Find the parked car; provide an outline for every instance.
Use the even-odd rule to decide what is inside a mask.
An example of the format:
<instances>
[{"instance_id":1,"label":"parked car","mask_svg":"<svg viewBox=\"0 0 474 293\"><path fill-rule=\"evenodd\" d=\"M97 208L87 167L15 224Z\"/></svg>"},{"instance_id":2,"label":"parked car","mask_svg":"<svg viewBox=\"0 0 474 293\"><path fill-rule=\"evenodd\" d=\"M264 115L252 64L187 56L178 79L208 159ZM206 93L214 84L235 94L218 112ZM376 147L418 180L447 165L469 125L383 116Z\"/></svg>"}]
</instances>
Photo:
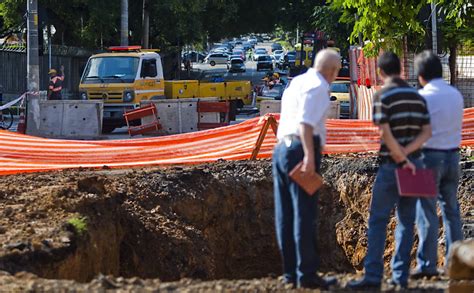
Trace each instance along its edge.
<instances>
[{"instance_id":1,"label":"parked car","mask_svg":"<svg viewBox=\"0 0 474 293\"><path fill-rule=\"evenodd\" d=\"M273 51L272 55L275 61L278 62L282 57L283 59L284 53L284 51L282 50L277 50Z\"/></svg>"},{"instance_id":2,"label":"parked car","mask_svg":"<svg viewBox=\"0 0 474 293\"><path fill-rule=\"evenodd\" d=\"M273 43L271 46L271 48L272 52L278 50L283 50L283 48L281 44L277 43Z\"/></svg>"},{"instance_id":3,"label":"parked car","mask_svg":"<svg viewBox=\"0 0 474 293\"><path fill-rule=\"evenodd\" d=\"M209 63L211 66L215 66L217 64L227 64L228 60L228 55L224 53L210 53L205 59L205 63Z\"/></svg>"},{"instance_id":4,"label":"parked car","mask_svg":"<svg viewBox=\"0 0 474 293\"><path fill-rule=\"evenodd\" d=\"M188 60L190 60L192 62L204 62L206 55L202 54L203 53L196 52L192 51L194 52L188 52L183 55L183 62L185 62Z\"/></svg>"},{"instance_id":5,"label":"parked car","mask_svg":"<svg viewBox=\"0 0 474 293\"><path fill-rule=\"evenodd\" d=\"M350 96L350 80L336 80L330 85L331 98L336 101L340 101L340 119L347 119L351 118L350 115L350 106L351 101Z\"/></svg>"},{"instance_id":6,"label":"parked car","mask_svg":"<svg viewBox=\"0 0 474 293\"><path fill-rule=\"evenodd\" d=\"M235 59L240 59L244 61L241 55L239 54L234 54L230 55L228 59L230 63L230 60Z\"/></svg>"},{"instance_id":7,"label":"parked car","mask_svg":"<svg viewBox=\"0 0 474 293\"><path fill-rule=\"evenodd\" d=\"M296 58L296 53L295 51L291 51L284 54L283 58L280 58L279 62L277 63L277 67L282 70L293 67L295 66Z\"/></svg>"},{"instance_id":8,"label":"parked car","mask_svg":"<svg viewBox=\"0 0 474 293\"><path fill-rule=\"evenodd\" d=\"M248 42L252 44L254 47L258 42L258 41L256 37L249 37L248 40Z\"/></svg>"},{"instance_id":9,"label":"parked car","mask_svg":"<svg viewBox=\"0 0 474 293\"><path fill-rule=\"evenodd\" d=\"M259 71L262 69L274 70L273 69L273 63L271 57L268 55L262 55L258 57L257 62L257 71Z\"/></svg>"},{"instance_id":10,"label":"parked car","mask_svg":"<svg viewBox=\"0 0 474 293\"><path fill-rule=\"evenodd\" d=\"M238 72L245 72L246 70L246 68L244 62L241 58L234 58L230 60L229 72L231 73Z\"/></svg>"},{"instance_id":11,"label":"parked car","mask_svg":"<svg viewBox=\"0 0 474 293\"><path fill-rule=\"evenodd\" d=\"M259 48L255 49L253 56L255 62L256 61L257 61L260 56L263 56L268 55L267 50L264 48Z\"/></svg>"},{"instance_id":12,"label":"parked car","mask_svg":"<svg viewBox=\"0 0 474 293\"><path fill-rule=\"evenodd\" d=\"M232 56L238 55L240 56L242 60L246 61L246 55L243 50L238 49L234 49L232 53Z\"/></svg>"},{"instance_id":13,"label":"parked car","mask_svg":"<svg viewBox=\"0 0 474 293\"><path fill-rule=\"evenodd\" d=\"M242 48L243 47L245 51L247 51L253 48L254 47L251 43L247 42L243 42L242 44Z\"/></svg>"}]
</instances>

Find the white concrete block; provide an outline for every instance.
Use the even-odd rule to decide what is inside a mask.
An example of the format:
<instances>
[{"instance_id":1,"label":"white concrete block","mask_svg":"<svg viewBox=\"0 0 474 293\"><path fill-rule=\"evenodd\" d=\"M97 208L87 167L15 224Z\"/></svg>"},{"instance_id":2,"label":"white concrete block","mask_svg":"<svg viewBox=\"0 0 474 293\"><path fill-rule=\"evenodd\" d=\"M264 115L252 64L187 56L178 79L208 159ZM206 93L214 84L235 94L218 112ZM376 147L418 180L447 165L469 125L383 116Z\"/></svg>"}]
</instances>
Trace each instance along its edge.
<instances>
[{"instance_id":1,"label":"white concrete block","mask_svg":"<svg viewBox=\"0 0 474 293\"><path fill-rule=\"evenodd\" d=\"M279 100L265 100L260 102L260 116L263 116L270 113L280 113L281 111L281 101Z\"/></svg>"},{"instance_id":2,"label":"white concrete block","mask_svg":"<svg viewBox=\"0 0 474 293\"><path fill-rule=\"evenodd\" d=\"M57 101L39 101L40 115L40 128L39 135L47 137L73 139L93 139L100 136L102 129L103 107L103 103L95 101L70 101L61 100Z\"/></svg>"},{"instance_id":3,"label":"white concrete block","mask_svg":"<svg viewBox=\"0 0 474 293\"><path fill-rule=\"evenodd\" d=\"M68 101L62 101L64 106L64 111L62 127L61 136L66 137L97 137L101 135L102 129L102 123L103 103L94 101L75 101L72 100Z\"/></svg>"},{"instance_id":4,"label":"white concrete block","mask_svg":"<svg viewBox=\"0 0 474 293\"><path fill-rule=\"evenodd\" d=\"M180 127L180 133L185 133L197 131L198 118L197 105L197 99L180 99L179 105Z\"/></svg>"},{"instance_id":5,"label":"white concrete block","mask_svg":"<svg viewBox=\"0 0 474 293\"><path fill-rule=\"evenodd\" d=\"M331 102L330 106L328 110L327 117L329 119L339 119L340 117L340 102L338 101L331 101Z\"/></svg>"},{"instance_id":6,"label":"white concrete block","mask_svg":"<svg viewBox=\"0 0 474 293\"><path fill-rule=\"evenodd\" d=\"M63 104L56 101L40 101L40 117L39 136L54 137L58 137L61 135L62 131L63 118L64 106Z\"/></svg>"},{"instance_id":7,"label":"white concrete block","mask_svg":"<svg viewBox=\"0 0 474 293\"><path fill-rule=\"evenodd\" d=\"M168 134L176 134L180 133L179 130L179 114L178 107L179 109L179 104L178 100L163 100L163 102L158 100L158 103L155 103L157 110L158 119L162 127L164 132Z\"/></svg>"}]
</instances>

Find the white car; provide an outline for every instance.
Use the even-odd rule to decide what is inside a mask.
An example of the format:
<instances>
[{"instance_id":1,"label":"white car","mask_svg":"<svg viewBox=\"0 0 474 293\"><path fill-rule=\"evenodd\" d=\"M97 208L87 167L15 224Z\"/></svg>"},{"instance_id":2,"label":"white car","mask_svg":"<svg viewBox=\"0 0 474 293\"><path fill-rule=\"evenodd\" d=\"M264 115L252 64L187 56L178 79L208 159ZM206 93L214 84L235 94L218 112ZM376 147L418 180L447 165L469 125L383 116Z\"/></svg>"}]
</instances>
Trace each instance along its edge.
<instances>
[{"instance_id":1,"label":"white car","mask_svg":"<svg viewBox=\"0 0 474 293\"><path fill-rule=\"evenodd\" d=\"M224 53L211 53L205 58L204 62L210 64L211 66L215 66L217 64L227 64L229 57L230 56Z\"/></svg>"},{"instance_id":2,"label":"white car","mask_svg":"<svg viewBox=\"0 0 474 293\"><path fill-rule=\"evenodd\" d=\"M278 62L280 59L281 57L282 59L285 53L283 50L275 50L272 54L273 59Z\"/></svg>"},{"instance_id":3,"label":"white car","mask_svg":"<svg viewBox=\"0 0 474 293\"><path fill-rule=\"evenodd\" d=\"M257 61L260 56L264 56L268 55L267 50L264 48L259 48L255 49L253 56L254 61Z\"/></svg>"}]
</instances>

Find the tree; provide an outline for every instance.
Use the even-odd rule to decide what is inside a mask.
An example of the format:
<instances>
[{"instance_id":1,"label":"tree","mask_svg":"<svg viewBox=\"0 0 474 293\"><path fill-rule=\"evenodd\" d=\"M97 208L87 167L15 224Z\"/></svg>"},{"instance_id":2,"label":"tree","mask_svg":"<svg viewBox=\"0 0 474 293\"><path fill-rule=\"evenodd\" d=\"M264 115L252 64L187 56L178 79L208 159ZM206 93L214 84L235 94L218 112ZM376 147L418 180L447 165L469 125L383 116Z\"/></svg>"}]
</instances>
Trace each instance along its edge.
<instances>
[{"instance_id":1,"label":"tree","mask_svg":"<svg viewBox=\"0 0 474 293\"><path fill-rule=\"evenodd\" d=\"M342 14L340 11L336 11L332 9L328 6L315 6L313 14L311 18L313 27L317 29L325 32L329 37L331 39L335 41L337 47L341 48L341 52L347 52L349 48L349 38L351 34L351 27L356 19L352 18L348 19L347 22L334 21L341 18Z\"/></svg>"},{"instance_id":2,"label":"tree","mask_svg":"<svg viewBox=\"0 0 474 293\"><path fill-rule=\"evenodd\" d=\"M464 42L469 47L473 46L474 34L474 7L470 0L438 0L437 2L440 7L440 13L445 15L445 20L442 22L440 27L443 33L444 38L443 47L449 49L449 65L451 78L450 82L454 85L457 79L456 64L457 56L458 54L457 49L459 45Z\"/></svg>"},{"instance_id":3,"label":"tree","mask_svg":"<svg viewBox=\"0 0 474 293\"><path fill-rule=\"evenodd\" d=\"M340 21L347 23L355 18L354 27L350 36L350 42L356 43L360 33L364 41L368 41L364 47L365 52L371 55L377 54L381 48L393 50L399 52L402 47L403 38L410 33L417 37L423 37L424 30L417 17L421 9L427 2L422 0L331 0L331 7L336 11L343 11Z\"/></svg>"}]
</instances>

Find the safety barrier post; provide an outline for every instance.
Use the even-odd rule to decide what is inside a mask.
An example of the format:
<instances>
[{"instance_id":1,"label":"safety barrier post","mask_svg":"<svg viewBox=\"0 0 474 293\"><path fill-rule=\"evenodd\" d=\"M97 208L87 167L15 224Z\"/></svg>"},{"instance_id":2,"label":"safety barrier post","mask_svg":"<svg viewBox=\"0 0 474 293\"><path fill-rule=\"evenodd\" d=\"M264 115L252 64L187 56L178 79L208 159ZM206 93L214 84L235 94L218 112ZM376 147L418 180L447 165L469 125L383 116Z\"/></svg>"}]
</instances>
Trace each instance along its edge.
<instances>
[{"instance_id":1,"label":"safety barrier post","mask_svg":"<svg viewBox=\"0 0 474 293\"><path fill-rule=\"evenodd\" d=\"M265 138L268 131L268 128L271 127L275 135L277 134L278 123L273 115L269 114L264 117L265 122L264 123L260 132L256 143L253 149L250 159L253 160L257 159L258 154Z\"/></svg>"}]
</instances>

